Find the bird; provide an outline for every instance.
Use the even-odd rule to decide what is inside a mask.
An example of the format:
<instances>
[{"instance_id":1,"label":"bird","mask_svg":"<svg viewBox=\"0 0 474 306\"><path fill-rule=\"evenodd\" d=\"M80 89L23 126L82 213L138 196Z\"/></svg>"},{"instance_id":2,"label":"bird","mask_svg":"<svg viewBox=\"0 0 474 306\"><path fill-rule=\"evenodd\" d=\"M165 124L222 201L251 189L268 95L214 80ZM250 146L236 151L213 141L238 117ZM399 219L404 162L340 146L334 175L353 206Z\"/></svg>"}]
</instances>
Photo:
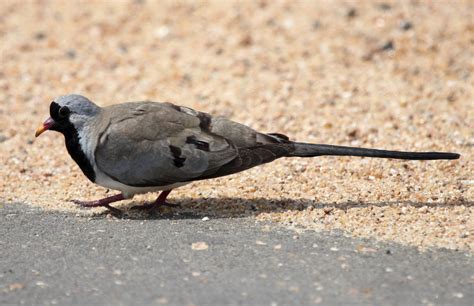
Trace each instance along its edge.
<instances>
[{"instance_id":1,"label":"bird","mask_svg":"<svg viewBox=\"0 0 474 306\"><path fill-rule=\"evenodd\" d=\"M88 201L73 200L73 202L84 207L105 207L114 211L118 210L109 204L131 198L137 194L162 191L154 202L134 207L153 210L164 205L174 205L165 201L172 190L195 181L215 178L234 174L285 157L314 157L327 155L368 157L413 160L451 160L460 158L460 154L447 152L407 152L299 142L290 140L286 135L279 133L261 133L249 127L221 116L215 116L186 107L166 102L130 102L101 107L84 96L76 94L68 94L56 98L50 103L49 110L50 117L36 129L35 138L49 130L58 132L64 135L66 148L69 154L90 181L103 187L121 192L98 200Z\"/></svg>"}]
</instances>

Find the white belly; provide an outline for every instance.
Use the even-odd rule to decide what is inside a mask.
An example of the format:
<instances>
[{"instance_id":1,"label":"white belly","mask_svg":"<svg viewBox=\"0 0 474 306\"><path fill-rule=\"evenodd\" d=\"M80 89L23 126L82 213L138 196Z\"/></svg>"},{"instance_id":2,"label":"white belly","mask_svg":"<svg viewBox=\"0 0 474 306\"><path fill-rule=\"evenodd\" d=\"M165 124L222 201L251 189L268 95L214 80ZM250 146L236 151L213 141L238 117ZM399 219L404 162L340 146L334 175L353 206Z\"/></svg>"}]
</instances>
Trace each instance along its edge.
<instances>
[{"instance_id":1,"label":"white belly","mask_svg":"<svg viewBox=\"0 0 474 306\"><path fill-rule=\"evenodd\" d=\"M140 194L165 190L170 190L190 183L192 182L184 182L176 183L168 185L161 186L141 187L129 186L114 180L106 175L100 171L96 171L96 178L95 183L103 187L116 190L121 191L125 198L132 198L136 194Z\"/></svg>"}]
</instances>

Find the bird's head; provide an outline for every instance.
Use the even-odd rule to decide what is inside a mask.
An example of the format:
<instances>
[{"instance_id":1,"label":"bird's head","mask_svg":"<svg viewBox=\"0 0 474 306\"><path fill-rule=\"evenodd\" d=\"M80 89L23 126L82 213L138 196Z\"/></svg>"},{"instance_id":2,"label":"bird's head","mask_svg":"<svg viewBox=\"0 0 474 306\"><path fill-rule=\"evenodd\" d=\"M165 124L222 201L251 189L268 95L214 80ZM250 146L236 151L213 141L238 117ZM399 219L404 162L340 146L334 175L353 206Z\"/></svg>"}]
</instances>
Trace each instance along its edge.
<instances>
[{"instance_id":1,"label":"bird's head","mask_svg":"<svg viewBox=\"0 0 474 306\"><path fill-rule=\"evenodd\" d=\"M69 129L81 130L86 122L87 122L100 112L100 107L95 104L84 96L73 94L69 95L61 96L51 102L50 107L50 117L41 125L36 129L35 137L37 137L47 130L51 130L60 132L64 134L68 132Z\"/></svg>"}]
</instances>

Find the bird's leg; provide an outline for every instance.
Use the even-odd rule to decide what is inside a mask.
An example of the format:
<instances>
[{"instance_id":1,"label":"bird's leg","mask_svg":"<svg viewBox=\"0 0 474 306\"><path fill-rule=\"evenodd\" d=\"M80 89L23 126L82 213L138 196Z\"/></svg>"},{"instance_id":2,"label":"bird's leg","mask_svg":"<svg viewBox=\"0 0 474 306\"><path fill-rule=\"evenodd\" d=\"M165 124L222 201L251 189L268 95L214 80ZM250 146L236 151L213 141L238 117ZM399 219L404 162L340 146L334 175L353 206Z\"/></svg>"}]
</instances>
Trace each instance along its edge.
<instances>
[{"instance_id":1,"label":"bird's leg","mask_svg":"<svg viewBox=\"0 0 474 306\"><path fill-rule=\"evenodd\" d=\"M99 207L104 206L110 209L112 208L109 204L114 202L123 200L125 199L122 193L119 194L107 197L102 199L91 201L87 201L73 200L72 202L83 207Z\"/></svg>"},{"instance_id":2,"label":"bird's leg","mask_svg":"<svg viewBox=\"0 0 474 306\"><path fill-rule=\"evenodd\" d=\"M161 193L156 200L152 203L147 204L143 205L140 205L132 207L132 209L139 209L152 210L162 206L176 207L180 205L179 204L175 204L167 203L166 200L167 197L172 190L166 190L161 192Z\"/></svg>"}]
</instances>

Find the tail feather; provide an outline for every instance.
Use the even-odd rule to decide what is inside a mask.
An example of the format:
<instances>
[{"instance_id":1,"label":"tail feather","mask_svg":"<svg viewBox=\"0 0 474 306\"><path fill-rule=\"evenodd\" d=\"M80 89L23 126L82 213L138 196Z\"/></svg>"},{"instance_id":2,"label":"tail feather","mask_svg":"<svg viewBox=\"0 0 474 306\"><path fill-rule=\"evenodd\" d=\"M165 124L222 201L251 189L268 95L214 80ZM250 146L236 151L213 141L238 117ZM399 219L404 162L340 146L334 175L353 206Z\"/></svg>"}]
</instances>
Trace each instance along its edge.
<instances>
[{"instance_id":1,"label":"tail feather","mask_svg":"<svg viewBox=\"0 0 474 306\"><path fill-rule=\"evenodd\" d=\"M397 159L414 160L436 160L445 159L450 160L459 158L461 154L446 152L412 152L396 151L373 149L351 147L320 144L313 144L294 142L295 150L288 156L303 157L312 157L325 155L348 156L354 156Z\"/></svg>"}]
</instances>

